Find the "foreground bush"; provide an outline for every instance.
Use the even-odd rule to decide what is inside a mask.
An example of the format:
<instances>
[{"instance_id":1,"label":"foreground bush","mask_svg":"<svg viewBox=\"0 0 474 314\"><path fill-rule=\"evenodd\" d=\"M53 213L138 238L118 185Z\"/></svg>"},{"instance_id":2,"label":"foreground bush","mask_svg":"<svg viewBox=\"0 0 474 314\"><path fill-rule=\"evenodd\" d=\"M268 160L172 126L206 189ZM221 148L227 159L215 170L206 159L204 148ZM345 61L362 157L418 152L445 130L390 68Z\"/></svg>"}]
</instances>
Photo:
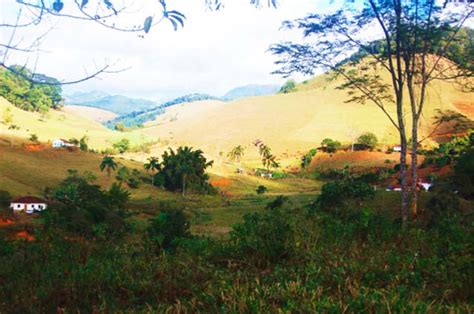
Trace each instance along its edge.
<instances>
[{"instance_id":1,"label":"foreground bush","mask_svg":"<svg viewBox=\"0 0 474 314\"><path fill-rule=\"evenodd\" d=\"M0 251L0 312L187 312L219 313L224 312L266 313L271 312L365 312L377 313L472 312L474 295L472 253L474 238L472 217L460 213L440 216L437 224L429 228L413 223L402 230L396 218L387 212L347 208L339 214L332 211L318 211L312 215L301 209L293 209L284 197L278 197L262 213L247 215L243 222L234 227L230 239L208 239L196 236L175 242L173 253L162 249L159 254L149 249L142 233L131 234L114 243L109 242L45 237L39 232L34 242L8 242L8 248ZM169 239L188 233L181 214L177 214L154 219L149 230L156 230L158 235L172 234Z\"/></svg>"},{"instance_id":2,"label":"foreground bush","mask_svg":"<svg viewBox=\"0 0 474 314\"><path fill-rule=\"evenodd\" d=\"M283 208L286 199L281 196L268 205L264 213L256 213L248 214L243 217L243 223L234 225L230 237L232 248L238 256L243 255L255 260L258 263L275 263L290 256L294 247L294 227L293 220L289 211Z\"/></svg>"},{"instance_id":3,"label":"foreground bush","mask_svg":"<svg viewBox=\"0 0 474 314\"><path fill-rule=\"evenodd\" d=\"M114 183L111 188L107 191L102 190L98 185L93 184L93 178L88 178L80 175L75 171L71 170L67 178L59 185L53 189L48 189L51 204L48 209L44 214L46 229L53 232L62 231L82 237L91 238L107 238L117 236L125 232L126 228L124 206L129 198L129 192L121 188L118 184Z\"/></svg>"},{"instance_id":4,"label":"foreground bush","mask_svg":"<svg viewBox=\"0 0 474 314\"><path fill-rule=\"evenodd\" d=\"M178 239L190 238L189 223L181 210L170 210L161 213L150 221L150 225L147 229L148 237L149 235L148 241L154 246L159 249L170 249L176 247Z\"/></svg>"}]
</instances>

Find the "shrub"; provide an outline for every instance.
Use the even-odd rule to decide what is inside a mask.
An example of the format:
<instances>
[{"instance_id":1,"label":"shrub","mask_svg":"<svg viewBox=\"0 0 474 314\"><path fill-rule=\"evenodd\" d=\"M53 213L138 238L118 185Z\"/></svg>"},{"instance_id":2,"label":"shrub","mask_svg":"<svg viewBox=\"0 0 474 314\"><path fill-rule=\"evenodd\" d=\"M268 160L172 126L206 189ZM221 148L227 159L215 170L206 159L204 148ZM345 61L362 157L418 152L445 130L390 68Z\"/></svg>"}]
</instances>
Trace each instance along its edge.
<instances>
[{"instance_id":1,"label":"shrub","mask_svg":"<svg viewBox=\"0 0 474 314\"><path fill-rule=\"evenodd\" d=\"M162 212L157 216L151 219L149 227L146 229L149 237L148 240L155 246L160 249L171 249L176 248L177 240L181 238L190 238L189 224L184 214L181 210L171 210L164 212Z\"/></svg>"},{"instance_id":2,"label":"shrub","mask_svg":"<svg viewBox=\"0 0 474 314\"><path fill-rule=\"evenodd\" d=\"M122 154L126 152L130 149L130 142L129 140L124 138L117 142L113 144L113 148L117 150L120 154Z\"/></svg>"},{"instance_id":3,"label":"shrub","mask_svg":"<svg viewBox=\"0 0 474 314\"><path fill-rule=\"evenodd\" d=\"M58 230L62 230L68 233L73 233L88 238L99 238L108 239L112 236L117 236L122 234L126 229L124 206L129 198L129 193L118 185L114 183L109 191L105 191L83 176L81 176L75 171L69 171L68 177L64 180L55 188L50 193L52 204L45 213L45 222L46 228L52 231Z\"/></svg>"},{"instance_id":4,"label":"shrub","mask_svg":"<svg viewBox=\"0 0 474 314\"><path fill-rule=\"evenodd\" d=\"M375 195L374 189L368 184L360 180L346 180L342 181L335 181L324 184L321 189L321 193L318 197L314 205L320 209L327 210L337 209L339 207L345 207L347 200L354 200L361 201L373 198Z\"/></svg>"},{"instance_id":5,"label":"shrub","mask_svg":"<svg viewBox=\"0 0 474 314\"><path fill-rule=\"evenodd\" d=\"M35 134L31 134L29 138L29 139L31 142L38 143L39 141L39 139L37 135Z\"/></svg>"},{"instance_id":6,"label":"shrub","mask_svg":"<svg viewBox=\"0 0 474 314\"><path fill-rule=\"evenodd\" d=\"M304 155L301 159L301 168L304 169L308 166L309 166L313 158L316 154L317 153L317 149L311 149L309 152Z\"/></svg>"},{"instance_id":7,"label":"shrub","mask_svg":"<svg viewBox=\"0 0 474 314\"><path fill-rule=\"evenodd\" d=\"M267 187L263 186L264 185L259 185L256 190L256 193L260 195L266 193L268 191Z\"/></svg>"},{"instance_id":8,"label":"shrub","mask_svg":"<svg viewBox=\"0 0 474 314\"><path fill-rule=\"evenodd\" d=\"M286 202L286 198L279 196L277 199L268 205L264 213L253 213L245 215L242 223L234 225L230 234L230 240L235 251L239 256L244 255L256 260L258 264L266 265L269 263L275 263L290 256L294 249L294 224L292 223L291 214L282 208L284 203Z\"/></svg>"},{"instance_id":9,"label":"shrub","mask_svg":"<svg viewBox=\"0 0 474 314\"><path fill-rule=\"evenodd\" d=\"M474 149L471 150L461 155L458 159L456 164L454 168L455 172L454 179L454 183L459 192L462 197L469 199L474 199Z\"/></svg>"},{"instance_id":10,"label":"shrub","mask_svg":"<svg viewBox=\"0 0 474 314\"><path fill-rule=\"evenodd\" d=\"M364 145L370 149L374 149L377 145L378 144L378 140L375 134L371 133L372 132L368 132L363 134L357 139L357 143L363 145Z\"/></svg>"},{"instance_id":11,"label":"shrub","mask_svg":"<svg viewBox=\"0 0 474 314\"><path fill-rule=\"evenodd\" d=\"M279 91L279 93L284 93L282 94L290 93L296 90L296 82L293 80L291 79L287 81L282 86Z\"/></svg>"},{"instance_id":12,"label":"shrub","mask_svg":"<svg viewBox=\"0 0 474 314\"><path fill-rule=\"evenodd\" d=\"M10 205L11 197L10 193L8 191L0 190L0 209L6 207L8 207Z\"/></svg>"},{"instance_id":13,"label":"shrub","mask_svg":"<svg viewBox=\"0 0 474 314\"><path fill-rule=\"evenodd\" d=\"M321 143L321 146L329 153L333 153L335 152L341 147L341 143L338 141L329 138L325 138Z\"/></svg>"},{"instance_id":14,"label":"shrub","mask_svg":"<svg viewBox=\"0 0 474 314\"><path fill-rule=\"evenodd\" d=\"M126 183L130 188L138 188L140 183L139 178L138 178L140 173L135 169L131 171L125 166L123 166L118 169L116 177L117 180L122 183Z\"/></svg>"},{"instance_id":15,"label":"shrub","mask_svg":"<svg viewBox=\"0 0 474 314\"><path fill-rule=\"evenodd\" d=\"M86 135L82 137L79 141L79 146L81 151L88 151L88 138Z\"/></svg>"},{"instance_id":16,"label":"shrub","mask_svg":"<svg viewBox=\"0 0 474 314\"><path fill-rule=\"evenodd\" d=\"M459 212L460 207L460 203L459 199L457 195L451 192L447 191L442 191L438 193L433 193L433 196L429 200L426 206L428 210L428 226L431 227L438 225L440 221L444 218L451 216Z\"/></svg>"}]
</instances>

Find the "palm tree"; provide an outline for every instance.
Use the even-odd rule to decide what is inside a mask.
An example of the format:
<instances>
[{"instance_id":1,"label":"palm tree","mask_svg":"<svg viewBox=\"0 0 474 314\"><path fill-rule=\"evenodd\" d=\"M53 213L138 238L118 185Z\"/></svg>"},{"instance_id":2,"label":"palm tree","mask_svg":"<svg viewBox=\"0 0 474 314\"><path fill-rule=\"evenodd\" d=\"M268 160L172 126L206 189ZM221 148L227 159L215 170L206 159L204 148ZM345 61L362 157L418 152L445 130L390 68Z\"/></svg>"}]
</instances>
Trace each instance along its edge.
<instances>
[{"instance_id":1,"label":"palm tree","mask_svg":"<svg viewBox=\"0 0 474 314\"><path fill-rule=\"evenodd\" d=\"M152 157L148 158L148 163L145 163L144 166L147 172L149 171L153 172L162 170L161 169L161 165L157 157ZM156 174L152 173L152 186L154 186L154 179L155 175Z\"/></svg>"},{"instance_id":2,"label":"palm tree","mask_svg":"<svg viewBox=\"0 0 474 314\"><path fill-rule=\"evenodd\" d=\"M110 184L110 180L111 172L116 170L117 166L118 166L113 157L109 156L104 156L102 161L100 165L100 170L103 172L105 170L107 171L108 177L108 181L107 185L109 188Z\"/></svg>"},{"instance_id":3,"label":"palm tree","mask_svg":"<svg viewBox=\"0 0 474 314\"><path fill-rule=\"evenodd\" d=\"M211 161L208 162L201 150L195 150L191 147L179 147L176 152L170 148L170 151L165 151L162 157L163 159L163 169L161 170L166 178L165 186L169 186L166 188L181 189L183 197L185 197L188 183L200 184L203 182L207 181L208 177L205 173L205 168L212 166L213 162Z\"/></svg>"},{"instance_id":4,"label":"palm tree","mask_svg":"<svg viewBox=\"0 0 474 314\"><path fill-rule=\"evenodd\" d=\"M237 160L240 164L240 160L241 158L244 154L244 149L241 145L237 145L239 146L234 147L228 154L227 156L232 160Z\"/></svg>"},{"instance_id":5,"label":"palm tree","mask_svg":"<svg viewBox=\"0 0 474 314\"><path fill-rule=\"evenodd\" d=\"M261 145L259 149L259 152L262 157L262 163L267 169L269 172L270 167L277 168L280 166L278 162L276 161L276 157L271 153L271 149L267 146L265 145Z\"/></svg>"}]
</instances>

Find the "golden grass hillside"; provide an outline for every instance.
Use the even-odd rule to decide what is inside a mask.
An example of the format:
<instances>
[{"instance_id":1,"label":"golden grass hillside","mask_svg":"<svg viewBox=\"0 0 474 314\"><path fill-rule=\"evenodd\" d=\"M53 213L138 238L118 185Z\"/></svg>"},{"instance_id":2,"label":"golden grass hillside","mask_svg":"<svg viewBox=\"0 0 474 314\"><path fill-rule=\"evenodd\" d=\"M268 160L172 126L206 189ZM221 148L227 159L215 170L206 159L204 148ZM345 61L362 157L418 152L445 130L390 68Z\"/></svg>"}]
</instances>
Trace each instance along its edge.
<instances>
[{"instance_id":1,"label":"golden grass hillside","mask_svg":"<svg viewBox=\"0 0 474 314\"><path fill-rule=\"evenodd\" d=\"M112 146L113 143L123 138L129 138L133 144L147 141L147 138L139 134L123 133L108 129L98 122L70 110L51 110L44 116L36 112L30 112L22 110L14 106L0 96L0 121L3 122L3 114L8 107L13 115L13 120L12 124L19 126L20 130L9 130L7 125L0 123L0 136L16 136L22 138L28 138L32 134L36 134L42 142L51 141L58 138L68 139L73 138L80 138L85 135L89 138L89 147L96 149L103 149Z\"/></svg>"},{"instance_id":2,"label":"golden grass hillside","mask_svg":"<svg viewBox=\"0 0 474 314\"><path fill-rule=\"evenodd\" d=\"M63 109L64 112L79 116L99 122L103 122L106 121L111 120L117 117L118 115L110 111L102 109L84 106L74 105L66 105Z\"/></svg>"},{"instance_id":3,"label":"golden grass hillside","mask_svg":"<svg viewBox=\"0 0 474 314\"><path fill-rule=\"evenodd\" d=\"M348 97L345 91L336 89L342 82L338 80L328 80L328 75L322 75L299 85L295 93L249 98L231 102L205 101L169 107L165 114L158 116L156 120L146 124L145 128L137 131L151 137L158 137L164 143L161 148L168 146L189 145L200 148L214 157L224 155L236 145L243 145L246 149L246 159L250 158L257 159L257 148L252 145L253 140L259 139L272 148L280 158L300 156L301 153L311 148L319 146L322 139L329 137L347 143L362 133L370 131L377 135L381 143L394 144L398 142L397 132L379 108L371 104L362 105L344 102ZM432 118L438 109L459 111L457 104L461 101L469 107L474 104L473 95L460 92L456 87L450 83L437 81L431 85L421 127L422 133L426 134L432 127ZM393 107L390 112L394 113Z\"/></svg>"}]
</instances>

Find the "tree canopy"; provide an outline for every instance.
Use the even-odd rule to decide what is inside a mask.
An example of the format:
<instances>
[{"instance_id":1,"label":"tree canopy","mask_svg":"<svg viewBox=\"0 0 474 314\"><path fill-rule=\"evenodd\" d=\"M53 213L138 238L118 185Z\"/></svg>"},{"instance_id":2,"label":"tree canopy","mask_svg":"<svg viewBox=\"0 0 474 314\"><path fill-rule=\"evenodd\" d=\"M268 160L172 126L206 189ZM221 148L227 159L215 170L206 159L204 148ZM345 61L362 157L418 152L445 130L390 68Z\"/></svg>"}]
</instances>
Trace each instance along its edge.
<instances>
[{"instance_id":1,"label":"tree canopy","mask_svg":"<svg viewBox=\"0 0 474 314\"><path fill-rule=\"evenodd\" d=\"M207 161L201 150L194 150L193 148L185 146L186 147L179 147L176 151L171 148L162 155L162 165L159 174L163 179L164 187L171 191L176 191L180 190L185 196L187 187L200 192L208 192L213 189L208 182L209 178L205 171L207 168L212 166L213 161Z\"/></svg>"},{"instance_id":2,"label":"tree canopy","mask_svg":"<svg viewBox=\"0 0 474 314\"><path fill-rule=\"evenodd\" d=\"M48 84L59 82L55 79L41 74L34 74L28 69L18 66L11 67L14 72L3 69L0 68L0 95L17 107L29 111L47 112L51 108L58 109L62 103L62 90L61 86ZM38 83L33 83L22 76L15 73L18 72L26 76L33 76Z\"/></svg>"}]
</instances>

